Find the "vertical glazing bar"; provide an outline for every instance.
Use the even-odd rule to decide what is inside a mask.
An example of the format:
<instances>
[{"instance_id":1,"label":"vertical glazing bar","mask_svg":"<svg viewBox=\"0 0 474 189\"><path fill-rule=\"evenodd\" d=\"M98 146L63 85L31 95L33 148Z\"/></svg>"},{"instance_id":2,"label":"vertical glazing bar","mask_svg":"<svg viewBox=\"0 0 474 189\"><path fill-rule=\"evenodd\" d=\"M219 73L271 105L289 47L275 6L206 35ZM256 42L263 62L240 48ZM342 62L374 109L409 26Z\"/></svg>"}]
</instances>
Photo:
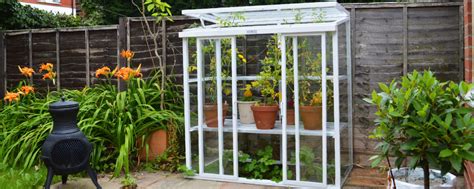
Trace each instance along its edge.
<instances>
[{"instance_id":1,"label":"vertical glazing bar","mask_svg":"<svg viewBox=\"0 0 474 189\"><path fill-rule=\"evenodd\" d=\"M224 174L223 159L223 150L224 152L223 144L223 126L222 117L225 115L222 115L223 106L222 103L222 73L221 48L221 40L216 38L215 42L216 54L215 52L216 60L216 74L217 86L216 90L217 94L217 102L218 108L217 112L218 116L218 144L219 166L219 174L222 175ZM214 94L209 94L212 95Z\"/></svg>"},{"instance_id":2,"label":"vertical glazing bar","mask_svg":"<svg viewBox=\"0 0 474 189\"><path fill-rule=\"evenodd\" d=\"M191 153L190 122L190 104L189 83L189 74L188 70L189 62L189 53L188 42L188 38L183 38L183 81L184 105L185 127L185 147L186 163L186 167L191 170L191 162L192 158Z\"/></svg>"},{"instance_id":3,"label":"vertical glazing bar","mask_svg":"<svg viewBox=\"0 0 474 189\"><path fill-rule=\"evenodd\" d=\"M296 162L295 166L296 176L296 181L300 181L301 174L300 171L300 132L299 125L300 127L299 120L299 85L298 74L299 76L298 70L299 66L298 65L298 37L294 36L296 37L293 37L293 64L294 76L293 74L294 80L294 97L295 127L295 154Z\"/></svg>"},{"instance_id":4,"label":"vertical glazing bar","mask_svg":"<svg viewBox=\"0 0 474 189\"><path fill-rule=\"evenodd\" d=\"M204 118L203 111L203 75L202 76L203 70L203 66L202 43L201 39L197 39L196 43L197 47L197 73L198 97L197 102L198 100L198 136L199 164L199 174L202 174L204 171L204 162L203 131L203 122Z\"/></svg>"},{"instance_id":5,"label":"vertical glazing bar","mask_svg":"<svg viewBox=\"0 0 474 189\"><path fill-rule=\"evenodd\" d=\"M347 125L348 133L349 162L351 166L353 163L353 139L352 120L352 112L353 114L352 105L352 64L351 59L352 61L351 42L351 32L350 28L351 28L350 22L346 22L346 54L347 70L348 98L348 121Z\"/></svg>"},{"instance_id":6,"label":"vertical glazing bar","mask_svg":"<svg viewBox=\"0 0 474 189\"><path fill-rule=\"evenodd\" d=\"M236 37L232 37L231 41L232 57L232 69L232 114L233 136L233 168L234 173L233 173L235 177L238 177L238 141L237 120L237 52Z\"/></svg>"},{"instance_id":7,"label":"vertical glazing bar","mask_svg":"<svg viewBox=\"0 0 474 189\"><path fill-rule=\"evenodd\" d=\"M324 185L327 185L327 75L326 70L327 66L326 47L326 33L321 34L321 48L322 58L321 67L322 73L321 77L322 93L322 151L322 168L323 174L322 180Z\"/></svg>"},{"instance_id":8,"label":"vertical glazing bar","mask_svg":"<svg viewBox=\"0 0 474 189\"><path fill-rule=\"evenodd\" d=\"M339 71L338 60L339 56L338 51L338 33L337 28L336 30L333 34L332 38L333 42L332 44L333 50L333 78L334 110L334 128L335 150L335 184L337 188L341 188L341 169L340 146L340 131L339 108Z\"/></svg>"},{"instance_id":9,"label":"vertical glazing bar","mask_svg":"<svg viewBox=\"0 0 474 189\"><path fill-rule=\"evenodd\" d=\"M282 180L285 181L287 180L287 132L286 128L287 124L286 111L287 111L286 106L286 87L287 89L286 82L286 63L287 59L286 54L286 45L285 36L281 35L280 34L281 55L282 53L281 62L281 108L281 115L282 121L281 119L282 129L282 168L283 166Z\"/></svg>"}]
</instances>

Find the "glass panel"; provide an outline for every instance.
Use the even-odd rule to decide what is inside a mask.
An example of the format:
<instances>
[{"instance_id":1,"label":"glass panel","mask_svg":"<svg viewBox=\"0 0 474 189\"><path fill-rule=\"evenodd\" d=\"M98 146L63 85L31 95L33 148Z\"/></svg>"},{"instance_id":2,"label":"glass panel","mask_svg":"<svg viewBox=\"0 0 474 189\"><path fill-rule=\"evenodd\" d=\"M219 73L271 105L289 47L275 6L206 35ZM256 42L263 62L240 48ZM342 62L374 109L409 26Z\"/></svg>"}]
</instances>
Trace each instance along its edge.
<instances>
[{"instance_id":1,"label":"glass panel","mask_svg":"<svg viewBox=\"0 0 474 189\"><path fill-rule=\"evenodd\" d=\"M306 130L322 130L322 95L324 95L322 92L322 59L321 40L321 36L307 36L303 37L298 37L298 67L299 83L298 81L299 89L300 120L301 120L300 128L303 132Z\"/></svg>"},{"instance_id":2,"label":"glass panel","mask_svg":"<svg viewBox=\"0 0 474 189\"><path fill-rule=\"evenodd\" d=\"M338 51L339 71L339 75L343 75L346 76L347 74L347 60L346 35L346 23L345 23L338 25ZM347 90L347 88L341 88L341 90Z\"/></svg>"},{"instance_id":3,"label":"glass panel","mask_svg":"<svg viewBox=\"0 0 474 189\"><path fill-rule=\"evenodd\" d=\"M327 162L327 184L331 184L334 185L335 183L336 176L335 173L335 150L334 139L331 135L331 137L327 137L327 143L328 141L327 150L328 157Z\"/></svg>"},{"instance_id":4,"label":"glass panel","mask_svg":"<svg viewBox=\"0 0 474 189\"><path fill-rule=\"evenodd\" d=\"M197 86L197 82L189 82L188 85L189 85L190 107L190 137L191 143L190 141L191 147L191 166L194 171L199 172L199 158L198 143L199 145L198 136L198 129L197 131L198 123L198 117ZM189 61L189 65L188 70L182 70L188 72L190 80L196 79L197 75L196 64L196 38L188 38L188 49L189 55L188 59ZM186 82L188 81L183 81Z\"/></svg>"},{"instance_id":5,"label":"glass panel","mask_svg":"<svg viewBox=\"0 0 474 189\"><path fill-rule=\"evenodd\" d=\"M202 51L203 57L202 57L204 69L204 85L203 91L204 93L204 101L203 114L204 118L203 133L204 164L204 173L210 173L219 174L219 155L218 132L217 127L218 123L217 112L217 85L216 54L215 56L216 51L215 40L202 40ZM225 108L222 110L225 111Z\"/></svg>"},{"instance_id":6,"label":"glass panel","mask_svg":"<svg viewBox=\"0 0 474 189\"><path fill-rule=\"evenodd\" d=\"M345 77L339 77L339 97L340 101L339 105L340 117L340 129L341 151L341 179L343 179L348 172L350 168L350 146L352 138L350 137L349 132L348 123L349 125L349 103L349 96L352 92L348 90L348 77L351 77L348 74L348 68L347 64L348 52L347 40L346 37L348 37L346 31L346 23L338 25L338 43L339 71L339 75Z\"/></svg>"},{"instance_id":7,"label":"glass panel","mask_svg":"<svg viewBox=\"0 0 474 189\"><path fill-rule=\"evenodd\" d=\"M301 170L301 181L322 182L323 172L323 166L322 162L323 158L322 149L323 149L322 142L322 136L301 136L300 158Z\"/></svg>"},{"instance_id":8,"label":"glass panel","mask_svg":"<svg viewBox=\"0 0 474 189\"><path fill-rule=\"evenodd\" d=\"M239 134L239 147L241 151L239 159L239 177L251 179L263 179L272 180L276 182L280 182L282 178L281 153L281 135L257 134L247 134Z\"/></svg>"}]
</instances>

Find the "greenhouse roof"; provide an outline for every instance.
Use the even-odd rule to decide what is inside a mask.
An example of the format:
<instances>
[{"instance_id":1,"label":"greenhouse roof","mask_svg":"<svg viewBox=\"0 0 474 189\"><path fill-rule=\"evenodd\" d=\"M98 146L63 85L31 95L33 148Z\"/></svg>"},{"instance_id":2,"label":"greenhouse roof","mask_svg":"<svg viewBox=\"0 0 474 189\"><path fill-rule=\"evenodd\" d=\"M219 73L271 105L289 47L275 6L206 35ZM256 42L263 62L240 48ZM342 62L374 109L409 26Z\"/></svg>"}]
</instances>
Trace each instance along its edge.
<instances>
[{"instance_id":1,"label":"greenhouse roof","mask_svg":"<svg viewBox=\"0 0 474 189\"><path fill-rule=\"evenodd\" d=\"M275 5L251 6L222 8L183 10L183 15L191 16L200 19L202 27L187 29L180 33L180 37L202 37L225 36L284 33L303 33L312 32L335 31L338 25L348 20L349 16L349 12L339 4L335 2L318 2L314 3L287 4Z\"/></svg>"}]
</instances>

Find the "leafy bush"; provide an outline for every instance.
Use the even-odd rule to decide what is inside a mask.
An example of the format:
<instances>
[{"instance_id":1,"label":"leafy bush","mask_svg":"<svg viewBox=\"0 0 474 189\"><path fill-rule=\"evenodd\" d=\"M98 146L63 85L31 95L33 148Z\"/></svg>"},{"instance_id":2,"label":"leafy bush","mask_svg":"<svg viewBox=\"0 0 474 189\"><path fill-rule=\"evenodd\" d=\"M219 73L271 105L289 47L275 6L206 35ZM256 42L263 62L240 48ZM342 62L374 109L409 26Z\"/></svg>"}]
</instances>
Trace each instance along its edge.
<instances>
[{"instance_id":1,"label":"leafy bush","mask_svg":"<svg viewBox=\"0 0 474 189\"><path fill-rule=\"evenodd\" d=\"M380 84L381 93L372 92L372 99L364 99L368 102L377 106L376 119L376 127L370 137L381 141L377 146L380 151L379 155L373 157L373 167L389 156L396 156L395 165L401 167L403 161L407 160L410 168L420 167L424 168L425 188L429 187L428 172L430 166L441 169L442 174L452 171L461 172L463 160L469 160L474 161L474 118L471 114L474 109L466 107L467 101L464 97L474 86L473 84L448 82L439 82L431 71L425 71L422 75L415 71L401 79L401 82L393 80L390 85Z\"/></svg>"},{"instance_id":2,"label":"leafy bush","mask_svg":"<svg viewBox=\"0 0 474 189\"><path fill-rule=\"evenodd\" d=\"M255 158L251 158L249 154L241 153L239 156L239 161L242 166L240 174L245 177L249 178L258 179L269 179L276 182L280 182L282 179L282 174L281 165L276 165L277 161L273 159L273 150L271 146L267 146L263 149L257 151Z\"/></svg>"},{"instance_id":3,"label":"leafy bush","mask_svg":"<svg viewBox=\"0 0 474 189\"><path fill-rule=\"evenodd\" d=\"M80 111L78 116L79 124L81 129L95 146L93 155L91 161L95 166L96 169L102 170L110 168L113 163L116 176L123 170L128 174L133 156L137 151L135 143L137 139L144 141L153 130L164 129L171 131L176 134L182 133L182 109L180 105L180 96L175 87L168 81L167 90L161 90L157 82L158 74L157 74L146 81L140 78L136 78L129 81L127 90L119 91L114 87L108 84L99 85L93 88L87 88L80 92L74 91L67 93L70 98L80 102ZM160 96L163 91L167 100L166 106L162 111L160 108Z\"/></svg>"},{"instance_id":4,"label":"leafy bush","mask_svg":"<svg viewBox=\"0 0 474 189\"><path fill-rule=\"evenodd\" d=\"M69 15L55 14L26 5L22 5L17 2L10 2L6 3L0 3L0 17L3 17L0 20L0 30L15 29L43 28L69 27L82 26L97 25L98 23L92 19L84 19L80 17L76 17Z\"/></svg>"},{"instance_id":5,"label":"leafy bush","mask_svg":"<svg viewBox=\"0 0 474 189\"><path fill-rule=\"evenodd\" d=\"M3 163L12 167L19 166L24 169L29 169L34 166L40 164L39 158L42 144L52 129L52 119L48 112L49 104L59 100L62 95L67 99L77 101L80 106L78 117L78 126L89 139L94 146L91 159L93 167L102 171L114 170L117 177L122 171L128 175L134 158L137 157L138 148L149 146L138 146L137 141L141 140L142 145L152 131L160 129L168 130L170 148L169 149L168 158L179 158L180 154L178 139L183 134L182 121L182 100L178 87L171 81L167 79L165 89L161 88L158 79L162 77L159 72L146 79L140 78L139 66L136 70L126 67L107 74L114 75L125 80L127 84L127 89L119 92L115 85L110 84L110 78L105 82L94 87L81 90L63 90L59 92L50 92L44 96L34 93L26 94L20 91L7 93L6 102L0 109L0 136L3 140L0 147L0 156L4 158ZM19 68L27 79L31 78L30 72L26 72L27 68ZM162 93L165 99L163 107L161 99ZM180 163L177 161L169 161L173 163ZM108 69L102 69L103 73Z\"/></svg>"}]
</instances>

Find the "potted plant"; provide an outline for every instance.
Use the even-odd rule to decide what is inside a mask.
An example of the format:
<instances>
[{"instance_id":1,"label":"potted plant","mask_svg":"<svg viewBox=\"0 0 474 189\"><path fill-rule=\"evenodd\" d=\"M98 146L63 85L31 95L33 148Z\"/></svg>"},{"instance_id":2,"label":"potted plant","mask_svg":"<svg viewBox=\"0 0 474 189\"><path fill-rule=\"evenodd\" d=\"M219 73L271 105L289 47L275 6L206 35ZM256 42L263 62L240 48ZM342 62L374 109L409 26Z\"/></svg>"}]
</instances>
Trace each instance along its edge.
<instances>
[{"instance_id":1,"label":"potted plant","mask_svg":"<svg viewBox=\"0 0 474 189\"><path fill-rule=\"evenodd\" d=\"M266 56L261 62L262 63L261 72L257 75L259 76L257 81L252 82L252 87L259 88L262 98L262 102L251 106L257 129L273 129L276 121L277 115L278 109L279 111L278 102L280 96L279 92L275 91L276 87L277 89L281 78L281 68L279 64L280 59L281 55L280 51L278 47L278 38L275 34L269 41L267 45L267 49Z\"/></svg>"},{"instance_id":2,"label":"potted plant","mask_svg":"<svg viewBox=\"0 0 474 189\"><path fill-rule=\"evenodd\" d=\"M238 109L239 113L240 123L245 124L251 124L255 123L253 115L251 110L251 106L258 102L256 100L255 102L251 89L252 88L251 84L246 84L246 87L242 90L244 90L243 97L241 101L238 101Z\"/></svg>"},{"instance_id":3,"label":"potted plant","mask_svg":"<svg viewBox=\"0 0 474 189\"><path fill-rule=\"evenodd\" d=\"M131 175L127 175L123 178L125 179L122 179L121 184L122 184L121 189L136 189L137 187L136 181Z\"/></svg>"},{"instance_id":4,"label":"potted plant","mask_svg":"<svg viewBox=\"0 0 474 189\"><path fill-rule=\"evenodd\" d=\"M210 81L206 87L206 93L208 96L207 102L203 107L205 122L208 127L218 127L218 115L217 111L218 107L217 102L217 96L218 92L222 92L226 96L231 95L230 83L228 82L230 77L230 71L232 62L231 58L232 56L231 39L221 39L221 47L223 50L221 57L221 65L222 91L217 91L217 71L216 67L217 61L215 55L215 50L216 48L214 43L210 43L203 46L203 54L206 55L203 59L209 61L209 69ZM190 66L188 71L192 73L197 70L197 55L195 52L193 55L194 65ZM224 102L222 111L223 119L222 117L224 123L226 117L229 107L229 106L225 100ZM247 61L243 54L237 50L238 56L238 64L247 63Z\"/></svg>"},{"instance_id":5,"label":"potted plant","mask_svg":"<svg viewBox=\"0 0 474 189\"><path fill-rule=\"evenodd\" d=\"M206 94L209 96L208 101L203 107L205 122L208 127L218 127L218 114L217 93L221 92L226 96L230 95L231 91L229 88L229 84L226 79L229 75L229 67L230 63L229 58L231 57L230 54L225 51L221 57L221 62L222 70L221 68L222 87L223 91L217 91L217 66L216 68L217 61L215 55L215 44L211 43L203 46L203 51L205 55L209 55L208 59L210 60L210 74L209 72L211 78L210 82L206 87ZM229 107L226 101L225 101L222 107L222 123L224 123ZM222 46L226 46L230 45L230 41L226 40L222 40Z\"/></svg>"},{"instance_id":6,"label":"potted plant","mask_svg":"<svg viewBox=\"0 0 474 189\"><path fill-rule=\"evenodd\" d=\"M473 88L473 84L448 82L439 82L429 70L421 74L415 71L401 78L401 82L393 80L389 86L379 83L381 93L372 92L372 99L364 99L377 107L376 118L375 122L376 126L369 138L380 140L376 148L380 150L378 155L372 157L372 166L376 166L383 160L387 160L390 166L389 156L395 157L395 166L399 169L403 162L407 160L410 169L421 167L420 171L423 175L423 185L418 187L430 188L430 180L436 177L438 171L430 170L430 167L440 168L440 176L450 172L462 173L463 165L463 160L474 160L474 119L471 113L473 109L467 106L467 100L461 97ZM395 177L395 184L400 184L402 180L394 174L390 173L391 178ZM407 173L400 176L406 177Z\"/></svg>"},{"instance_id":7,"label":"potted plant","mask_svg":"<svg viewBox=\"0 0 474 189\"><path fill-rule=\"evenodd\" d=\"M304 63L305 69L300 72L303 78L300 82L300 99L301 99L299 108L304 127L304 129L311 130L322 130L322 99L323 95L322 90L322 66L321 68L322 57L321 53L317 53L316 56L311 52L307 50L303 50L301 54ZM318 77L321 78L314 81L309 78L312 77ZM331 91L328 86L327 94L331 94ZM303 45L307 42L303 42L302 45Z\"/></svg>"},{"instance_id":8,"label":"potted plant","mask_svg":"<svg viewBox=\"0 0 474 189\"><path fill-rule=\"evenodd\" d=\"M322 128L322 94L319 90L318 92L314 93L312 98L311 99L308 104L304 103L299 108L304 127L304 129L309 130L321 130Z\"/></svg>"}]
</instances>

